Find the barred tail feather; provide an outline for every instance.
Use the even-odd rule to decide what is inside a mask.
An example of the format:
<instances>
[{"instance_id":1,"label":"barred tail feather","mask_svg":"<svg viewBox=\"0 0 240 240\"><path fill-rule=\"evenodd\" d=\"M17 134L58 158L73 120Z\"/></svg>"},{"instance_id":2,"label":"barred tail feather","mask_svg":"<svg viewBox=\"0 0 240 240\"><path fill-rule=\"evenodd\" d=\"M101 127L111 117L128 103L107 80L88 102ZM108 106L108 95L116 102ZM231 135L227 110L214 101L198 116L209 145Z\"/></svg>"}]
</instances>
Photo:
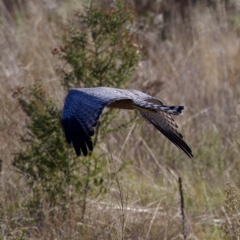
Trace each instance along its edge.
<instances>
[{"instance_id":1,"label":"barred tail feather","mask_svg":"<svg viewBox=\"0 0 240 240\"><path fill-rule=\"evenodd\" d=\"M161 105L160 110L165 112L169 114L176 115L181 115L183 110L186 109L185 106L162 106Z\"/></svg>"}]
</instances>

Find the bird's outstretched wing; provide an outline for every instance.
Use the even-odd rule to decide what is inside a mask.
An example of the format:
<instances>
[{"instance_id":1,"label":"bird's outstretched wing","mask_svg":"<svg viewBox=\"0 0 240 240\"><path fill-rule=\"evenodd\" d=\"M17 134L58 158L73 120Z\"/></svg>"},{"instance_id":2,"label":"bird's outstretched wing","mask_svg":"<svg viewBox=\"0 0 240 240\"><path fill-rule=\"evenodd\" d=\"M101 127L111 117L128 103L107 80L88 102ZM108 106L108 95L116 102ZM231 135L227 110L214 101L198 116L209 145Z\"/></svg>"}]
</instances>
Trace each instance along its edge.
<instances>
[{"instance_id":1,"label":"bird's outstretched wing","mask_svg":"<svg viewBox=\"0 0 240 240\"><path fill-rule=\"evenodd\" d=\"M71 90L66 97L62 115L62 123L67 141L73 144L75 151L78 156L82 153L86 156L89 150L93 151L93 144L91 138L94 134L94 128L97 124L97 122L104 108L105 107L125 109L138 109L147 122L152 124L166 137L173 143L187 154L191 158L193 158L192 151L183 139L183 136L177 131L177 127L171 115L180 115L185 108L184 106L166 106L159 100L137 90L128 90L105 87L97 87L95 88L80 88Z\"/></svg>"},{"instance_id":2,"label":"bird's outstretched wing","mask_svg":"<svg viewBox=\"0 0 240 240\"><path fill-rule=\"evenodd\" d=\"M169 113L160 110L156 112L143 111L141 109L140 112L147 122L152 124L166 137L173 143L178 147L184 151L190 158L194 158L192 152L190 148L183 139L183 137L181 133L177 131L178 126L177 126L172 117Z\"/></svg>"},{"instance_id":3,"label":"bird's outstretched wing","mask_svg":"<svg viewBox=\"0 0 240 240\"><path fill-rule=\"evenodd\" d=\"M62 124L65 134L68 143L72 143L74 147L76 154L79 156L82 152L85 157L88 152L88 148L91 152L93 149L93 144L91 138L94 134L94 128L97 124L97 122L105 106L119 100L127 100L131 101L131 98L114 89L107 88L101 87L103 88L75 89L71 90L66 97L62 115Z\"/></svg>"}]
</instances>

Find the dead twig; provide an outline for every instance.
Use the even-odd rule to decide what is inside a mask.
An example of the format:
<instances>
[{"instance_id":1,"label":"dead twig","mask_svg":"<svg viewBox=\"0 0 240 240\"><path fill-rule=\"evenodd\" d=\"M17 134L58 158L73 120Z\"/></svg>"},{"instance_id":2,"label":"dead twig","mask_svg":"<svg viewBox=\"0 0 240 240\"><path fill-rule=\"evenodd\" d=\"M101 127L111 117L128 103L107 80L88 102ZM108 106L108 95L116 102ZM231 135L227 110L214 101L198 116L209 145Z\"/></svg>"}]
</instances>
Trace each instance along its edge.
<instances>
[{"instance_id":1,"label":"dead twig","mask_svg":"<svg viewBox=\"0 0 240 240\"><path fill-rule=\"evenodd\" d=\"M187 239L187 235L186 231L185 220L186 222L185 215L184 200L183 192L182 183L181 177L180 176L178 180L179 184L179 188L181 203L181 208L182 222L182 226L183 230L182 231L184 239L185 240Z\"/></svg>"}]
</instances>

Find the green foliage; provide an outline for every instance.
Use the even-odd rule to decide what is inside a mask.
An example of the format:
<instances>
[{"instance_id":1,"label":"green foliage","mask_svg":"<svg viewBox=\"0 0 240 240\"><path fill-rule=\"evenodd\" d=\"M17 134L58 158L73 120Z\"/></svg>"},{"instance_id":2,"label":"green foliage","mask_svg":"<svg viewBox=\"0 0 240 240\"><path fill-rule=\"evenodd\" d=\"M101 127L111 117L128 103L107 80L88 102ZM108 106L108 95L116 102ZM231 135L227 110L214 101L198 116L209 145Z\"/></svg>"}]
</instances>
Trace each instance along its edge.
<instances>
[{"instance_id":1,"label":"green foliage","mask_svg":"<svg viewBox=\"0 0 240 240\"><path fill-rule=\"evenodd\" d=\"M29 99L20 98L20 103L24 111L28 116L31 119L27 125L29 132L26 138L24 135L21 140L29 146L26 150L20 152L15 158L13 164L20 170L25 173L28 178L28 182L32 187L36 184L38 188L40 183L42 190L50 193L50 199L52 200L59 195L55 194L60 192L59 196L63 196L62 193L63 189L59 180L65 177L64 182L68 183L70 180L67 172L71 165L71 160L69 163L63 160L68 158L67 146L61 133L59 130L59 111L55 105L50 99L46 98L45 93L39 87L34 87L30 92ZM55 180L56 184L50 183Z\"/></svg>"},{"instance_id":2,"label":"green foliage","mask_svg":"<svg viewBox=\"0 0 240 240\"><path fill-rule=\"evenodd\" d=\"M27 133L20 139L23 144L22 150L16 154L13 164L23 176L27 178L27 182L33 193L32 198L27 205L35 211L33 214L38 220L44 222L42 215L36 214L39 208L43 207L43 203L53 206L61 206L63 211L67 203L77 199L82 208L82 218L84 218L86 207L86 199L91 196L95 196L107 191L108 187L107 183L109 179L112 179L113 175L107 171L106 166L107 161L104 155L99 156L96 150L92 155L86 158L77 158L72 146L67 143L60 124L61 112L55 100L47 95L44 88L41 84L37 84L31 87L19 98L19 102L23 110L29 118L26 124ZM132 70L140 58L139 52L130 33L131 13L120 7L109 12L97 9L92 6L83 14L76 14L76 19L68 27L64 41L64 47L60 47L60 50L55 49L53 53L58 54L59 57L67 63L68 68L63 71L63 76L62 85L67 92L71 87L91 87L103 85L105 86L122 87L130 78ZM106 132L112 130L109 127L110 122L117 114L113 115L112 111L107 111L102 118L102 124ZM94 142L94 146L98 139L99 126L97 126ZM118 129L122 126L124 126L129 122L125 122L120 126L116 127L114 130ZM119 172L124 166L125 165L119 167Z\"/></svg>"},{"instance_id":3,"label":"green foliage","mask_svg":"<svg viewBox=\"0 0 240 240\"><path fill-rule=\"evenodd\" d=\"M65 45L58 50L57 51L60 57L66 61L71 66L72 70L68 70L64 71L63 84L66 89L74 87L91 87L100 86L123 87L125 83L129 80L132 71L140 59L141 56L133 34L131 32L132 13L127 9L121 6L115 9L108 10L95 8L92 3L85 14L76 14L74 21L68 27L68 29L64 38Z\"/></svg>"},{"instance_id":4,"label":"green foliage","mask_svg":"<svg viewBox=\"0 0 240 240\"><path fill-rule=\"evenodd\" d=\"M67 143L61 129L60 120L60 112L53 100L47 96L43 88L36 84L25 96L19 99L20 105L29 118L26 126L28 130L27 134L21 137L21 141L27 144L27 148L19 152L14 158L13 165L22 173L27 177L27 181L33 190L34 194L34 202L36 198L40 201L42 195L45 195L45 200L49 201L51 205L59 204L63 204L67 201L71 200L77 194L84 195L86 186L94 195L106 191L104 183L107 176L104 170L105 164L103 160L96 161L92 161L88 158L80 160L75 156L72 146ZM94 193L94 187L98 188Z\"/></svg>"}]
</instances>

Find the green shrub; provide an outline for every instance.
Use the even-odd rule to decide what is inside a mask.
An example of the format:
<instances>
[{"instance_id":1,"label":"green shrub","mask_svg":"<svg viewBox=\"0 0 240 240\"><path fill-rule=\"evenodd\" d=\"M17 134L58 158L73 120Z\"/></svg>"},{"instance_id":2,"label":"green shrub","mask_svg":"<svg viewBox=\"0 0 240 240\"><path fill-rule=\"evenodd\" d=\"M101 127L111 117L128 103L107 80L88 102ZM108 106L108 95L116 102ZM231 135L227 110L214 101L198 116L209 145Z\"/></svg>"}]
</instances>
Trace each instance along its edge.
<instances>
[{"instance_id":1,"label":"green shrub","mask_svg":"<svg viewBox=\"0 0 240 240\"><path fill-rule=\"evenodd\" d=\"M32 197L28 204L32 208L36 220L40 221L44 219L42 215L36 214L43 205L56 206L60 206L63 211L66 207L66 204L76 199L82 207L82 218L84 218L86 207L86 198L93 196L95 197L107 191L108 187L107 182L115 175L108 172L106 168L106 156L98 153L96 149L92 155L87 157L77 158L72 146L67 143L60 124L61 112L54 98L50 98L45 91L42 85L39 83L32 87L28 88L23 95L19 97L19 102L23 110L28 117L26 125L26 134L22 136L21 141L25 147L16 154L14 159L13 164L21 174L25 177L28 184L32 191ZM90 8L87 8L84 14L76 14L74 21L67 26L66 34L63 41L65 45L57 49L52 52L66 62L66 69L62 70L63 75L61 83L66 92L72 87L88 87L101 86L124 87L126 83L130 78L133 70L140 58L139 50L134 43L134 37L130 34L131 20L131 13L119 5L115 10L107 11L95 8L91 4ZM116 130L129 122L124 122L116 128L110 129L109 125L110 121L117 115L111 111L107 111L101 118L101 122L106 132L112 130ZM98 137L98 125L97 127L94 142L96 144ZM123 168L123 164L119 169Z\"/></svg>"},{"instance_id":2,"label":"green shrub","mask_svg":"<svg viewBox=\"0 0 240 240\"><path fill-rule=\"evenodd\" d=\"M77 195L84 197L87 189L91 194L96 195L105 191L105 183L108 178L107 174L104 170L106 163L100 158L96 161L90 158L77 158L73 150L72 146L67 143L61 129L60 120L61 115L59 110L53 100L47 96L41 85L35 85L23 97L19 98L20 105L29 118L27 125L27 134L21 137L21 141L27 145L26 149L20 151L14 158L13 164L18 170L22 174L26 177L28 184L33 191L33 197L30 204L37 207L43 200L48 202L52 206L59 205L64 207L65 203L70 201Z\"/></svg>"},{"instance_id":3,"label":"green shrub","mask_svg":"<svg viewBox=\"0 0 240 240\"><path fill-rule=\"evenodd\" d=\"M119 5L114 9L107 10L95 8L92 3L89 8L87 8L85 14L75 14L74 20L68 25L64 39L64 46L60 47L60 49L55 49L60 58L66 61L71 68L71 70L64 70L63 85L67 90L74 87L94 87L99 86L120 87L124 87L126 82L130 79L132 71L140 59L141 55L135 40L135 36L131 32L133 18L133 14L127 9Z\"/></svg>"}]
</instances>

